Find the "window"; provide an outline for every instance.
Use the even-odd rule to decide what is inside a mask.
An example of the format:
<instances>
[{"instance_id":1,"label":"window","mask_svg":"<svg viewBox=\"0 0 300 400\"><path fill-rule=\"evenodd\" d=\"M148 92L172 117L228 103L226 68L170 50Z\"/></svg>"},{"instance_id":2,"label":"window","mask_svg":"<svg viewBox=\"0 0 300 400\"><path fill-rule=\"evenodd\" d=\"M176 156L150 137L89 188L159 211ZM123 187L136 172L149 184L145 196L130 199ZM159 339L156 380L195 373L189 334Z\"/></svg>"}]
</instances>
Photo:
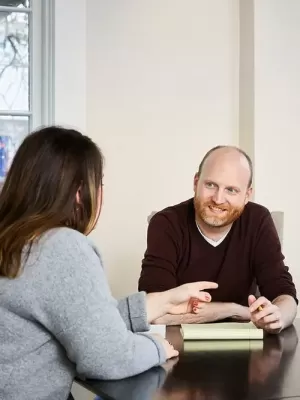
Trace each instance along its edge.
<instances>
[{"instance_id":1,"label":"window","mask_svg":"<svg viewBox=\"0 0 300 400\"><path fill-rule=\"evenodd\" d=\"M49 105L49 93L51 93L51 80L49 75L51 68L48 62L51 49L50 37L51 17L50 0L0 0L0 184L4 179L16 150L24 137L33 129L43 124L49 123L51 119Z\"/></svg>"}]
</instances>

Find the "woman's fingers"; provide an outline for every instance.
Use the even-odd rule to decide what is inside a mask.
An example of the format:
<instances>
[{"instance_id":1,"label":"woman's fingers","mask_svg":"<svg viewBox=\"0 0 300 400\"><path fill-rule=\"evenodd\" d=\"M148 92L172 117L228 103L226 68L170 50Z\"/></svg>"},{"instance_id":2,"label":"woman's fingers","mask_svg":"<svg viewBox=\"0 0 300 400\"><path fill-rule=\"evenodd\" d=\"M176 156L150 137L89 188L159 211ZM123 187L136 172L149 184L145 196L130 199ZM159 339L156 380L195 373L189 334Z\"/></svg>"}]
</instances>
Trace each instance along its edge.
<instances>
[{"instance_id":1,"label":"woman's fingers","mask_svg":"<svg viewBox=\"0 0 300 400\"><path fill-rule=\"evenodd\" d=\"M188 288L190 296L191 297L195 298L201 301L211 301L211 297L210 296L207 292L203 292L204 290L209 289L216 289L218 286L218 284L214 282L209 282L203 281L205 282L196 282L188 284Z\"/></svg>"},{"instance_id":2,"label":"woman's fingers","mask_svg":"<svg viewBox=\"0 0 300 400\"><path fill-rule=\"evenodd\" d=\"M215 289L219 286L218 285L216 282L204 281L199 281L201 282L195 282L190 284L193 285L194 285L196 290L200 291L208 289Z\"/></svg>"},{"instance_id":3,"label":"woman's fingers","mask_svg":"<svg viewBox=\"0 0 300 400\"><path fill-rule=\"evenodd\" d=\"M190 301L190 309L192 313L197 314L198 314L205 303L209 303L211 300L211 295L205 292L202 292L203 295L201 300L194 298L193 297Z\"/></svg>"},{"instance_id":4,"label":"woman's fingers","mask_svg":"<svg viewBox=\"0 0 300 400\"><path fill-rule=\"evenodd\" d=\"M190 299L190 303L192 303L194 305L198 305L199 303L206 302L210 302L212 299L211 295L207 292L199 292L199 296L198 294L197 297L193 297Z\"/></svg>"}]
</instances>

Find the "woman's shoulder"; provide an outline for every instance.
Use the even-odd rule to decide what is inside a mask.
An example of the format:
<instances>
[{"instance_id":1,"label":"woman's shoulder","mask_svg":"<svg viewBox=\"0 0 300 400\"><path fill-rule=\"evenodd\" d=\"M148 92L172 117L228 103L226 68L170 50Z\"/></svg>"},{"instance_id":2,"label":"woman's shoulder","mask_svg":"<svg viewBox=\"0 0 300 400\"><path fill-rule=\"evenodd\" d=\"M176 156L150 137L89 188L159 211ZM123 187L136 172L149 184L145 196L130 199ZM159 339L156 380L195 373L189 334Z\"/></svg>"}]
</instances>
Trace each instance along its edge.
<instances>
[{"instance_id":1,"label":"woman's shoulder","mask_svg":"<svg viewBox=\"0 0 300 400\"><path fill-rule=\"evenodd\" d=\"M47 269L51 265L53 269L58 268L62 265L67 269L68 267L73 270L74 266L83 265L83 269L86 263L92 263L96 265L103 264L99 253L97 249L85 235L75 230L65 227L60 227L49 230L40 236L34 243L30 251L29 259L27 259L28 265L37 263L40 264L47 265Z\"/></svg>"},{"instance_id":2,"label":"woman's shoulder","mask_svg":"<svg viewBox=\"0 0 300 400\"><path fill-rule=\"evenodd\" d=\"M65 240L73 240L86 241L87 237L83 234L78 231L77 230L66 227L56 227L58 228L53 228L45 232L42 236L44 240L53 241L60 240L58 241Z\"/></svg>"},{"instance_id":3,"label":"woman's shoulder","mask_svg":"<svg viewBox=\"0 0 300 400\"><path fill-rule=\"evenodd\" d=\"M91 253L91 254L96 253L99 257L99 252L90 240L83 234L73 229L65 227L57 227L49 230L43 234L41 236L36 242L34 246L36 246L44 252L50 253L55 252L55 254L63 253L65 254L70 253L74 255L80 253L82 254Z\"/></svg>"},{"instance_id":4,"label":"woman's shoulder","mask_svg":"<svg viewBox=\"0 0 300 400\"><path fill-rule=\"evenodd\" d=\"M40 238L38 239L37 243L42 243L51 246L56 245L54 246L60 245L69 247L71 245L75 243L80 244L87 244L88 242L87 237L78 231L70 228L64 227L54 228L49 230L42 234Z\"/></svg>"}]
</instances>

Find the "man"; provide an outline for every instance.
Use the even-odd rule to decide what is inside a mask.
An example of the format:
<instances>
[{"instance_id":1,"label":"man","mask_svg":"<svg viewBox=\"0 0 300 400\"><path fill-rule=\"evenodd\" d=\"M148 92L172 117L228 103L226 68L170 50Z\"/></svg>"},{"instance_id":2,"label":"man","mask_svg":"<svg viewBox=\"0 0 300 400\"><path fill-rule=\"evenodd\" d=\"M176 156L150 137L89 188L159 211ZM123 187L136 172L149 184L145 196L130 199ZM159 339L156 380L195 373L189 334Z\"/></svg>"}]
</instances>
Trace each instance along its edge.
<instances>
[{"instance_id":1,"label":"man","mask_svg":"<svg viewBox=\"0 0 300 400\"><path fill-rule=\"evenodd\" d=\"M147 248L142 264L142 269L139 281L139 290L150 292L167 290L185 283L204 280L218 282L218 288L210 292L212 296L212 302L208 304L194 304L194 313L174 316L169 314L155 323L174 325L185 323L203 323L227 319L252 321L259 327L271 333L277 333L292 324L297 312L296 290L291 276L285 264L278 235L270 213L265 207L249 201L252 190L253 167L249 156L239 148L228 146L217 146L206 154L194 178L194 198L160 211L151 218L148 229ZM257 299L255 295L257 286L261 294Z\"/></svg>"}]
</instances>

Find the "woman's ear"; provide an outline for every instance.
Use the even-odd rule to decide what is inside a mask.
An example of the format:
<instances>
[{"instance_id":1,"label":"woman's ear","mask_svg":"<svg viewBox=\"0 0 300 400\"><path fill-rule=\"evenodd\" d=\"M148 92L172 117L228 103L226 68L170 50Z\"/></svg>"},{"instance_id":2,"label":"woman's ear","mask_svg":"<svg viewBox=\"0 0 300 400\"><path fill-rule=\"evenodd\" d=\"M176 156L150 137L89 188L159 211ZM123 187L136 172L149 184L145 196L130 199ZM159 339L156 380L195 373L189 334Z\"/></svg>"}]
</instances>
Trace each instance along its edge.
<instances>
[{"instance_id":1,"label":"woman's ear","mask_svg":"<svg viewBox=\"0 0 300 400\"><path fill-rule=\"evenodd\" d=\"M76 193L76 202L77 204L81 204L81 196L80 192L81 188L79 188Z\"/></svg>"}]
</instances>

